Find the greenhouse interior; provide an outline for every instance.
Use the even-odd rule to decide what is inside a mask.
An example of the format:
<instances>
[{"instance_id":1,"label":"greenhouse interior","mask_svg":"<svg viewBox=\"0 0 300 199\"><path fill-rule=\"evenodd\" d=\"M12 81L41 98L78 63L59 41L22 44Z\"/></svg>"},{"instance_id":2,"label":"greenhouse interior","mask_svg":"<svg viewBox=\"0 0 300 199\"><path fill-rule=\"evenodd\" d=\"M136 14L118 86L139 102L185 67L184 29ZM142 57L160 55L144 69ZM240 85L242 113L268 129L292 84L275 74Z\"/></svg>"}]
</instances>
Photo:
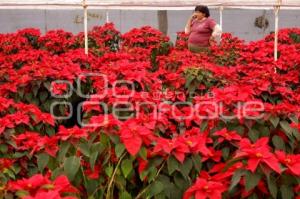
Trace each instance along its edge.
<instances>
[{"instance_id":1,"label":"greenhouse interior","mask_svg":"<svg viewBox=\"0 0 300 199\"><path fill-rule=\"evenodd\" d=\"M36 0L0 0L0 199L172 199L300 199L300 0L201 0Z\"/></svg>"}]
</instances>

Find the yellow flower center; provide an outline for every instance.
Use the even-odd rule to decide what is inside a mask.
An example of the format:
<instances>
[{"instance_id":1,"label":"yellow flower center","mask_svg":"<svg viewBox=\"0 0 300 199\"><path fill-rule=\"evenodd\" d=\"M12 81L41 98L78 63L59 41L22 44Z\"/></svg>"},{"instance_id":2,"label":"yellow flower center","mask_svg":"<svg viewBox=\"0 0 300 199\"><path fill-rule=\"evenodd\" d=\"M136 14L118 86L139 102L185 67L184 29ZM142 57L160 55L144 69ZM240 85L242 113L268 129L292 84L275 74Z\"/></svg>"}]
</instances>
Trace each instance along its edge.
<instances>
[{"instance_id":1,"label":"yellow flower center","mask_svg":"<svg viewBox=\"0 0 300 199\"><path fill-rule=\"evenodd\" d=\"M136 134L137 132L137 128L134 127L132 130L132 133Z\"/></svg>"},{"instance_id":2,"label":"yellow flower center","mask_svg":"<svg viewBox=\"0 0 300 199\"><path fill-rule=\"evenodd\" d=\"M190 147L193 143L192 141L187 141L187 143Z\"/></svg>"},{"instance_id":3,"label":"yellow flower center","mask_svg":"<svg viewBox=\"0 0 300 199\"><path fill-rule=\"evenodd\" d=\"M208 188L208 185L207 185L203 187L204 190L208 190L209 186Z\"/></svg>"},{"instance_id":4,"label":"yellow flower center","mask_svg":"<svg viewBox=\"0 0 300 199\"><path fill-rule=\"evenodd\" d=\"M256 153L256 157L260 158L264 156L260 153Z\"/></svg>"},{"instance_id":5,"label":"yellow flower center","mask_svg":"<svg viewBox=\"0 0 300 199\"><path fill-rule=\"evenodd\" d=\"M288 159L285 159L285 161L287 164L291 163L291 159L290 158L286 158Z\"/></svg>"},{"instance_id":6,"label":"yellow flower center","mask_svg":"<svg viewBox=\"0 0 300 199\"><path fill-rule=\"evenodd\" d=\"M104 120L103 125L104 126L106 127L109 123L109 121L108 120Z\"/></svg>"}]
</instances>

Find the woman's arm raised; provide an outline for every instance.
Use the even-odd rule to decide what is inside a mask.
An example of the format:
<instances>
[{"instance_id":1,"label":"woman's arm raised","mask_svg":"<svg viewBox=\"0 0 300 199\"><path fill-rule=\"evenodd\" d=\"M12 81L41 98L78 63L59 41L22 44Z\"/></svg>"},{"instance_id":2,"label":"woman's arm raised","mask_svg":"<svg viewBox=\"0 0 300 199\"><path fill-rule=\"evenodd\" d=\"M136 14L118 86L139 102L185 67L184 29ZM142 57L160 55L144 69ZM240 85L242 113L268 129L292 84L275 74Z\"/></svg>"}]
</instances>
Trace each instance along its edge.
<instances>
[{"instance_id":1,"label":"woman's arm raised","mask_svg":"<svg viewBox=\"0 0 300 199\"><path fill-rule=\"evenodd\" d=\"M188 20L185 27L185 33L188 34L190 33L191 29L192 21L196 16L193 14Z\"/></svg>"}]
</instances>

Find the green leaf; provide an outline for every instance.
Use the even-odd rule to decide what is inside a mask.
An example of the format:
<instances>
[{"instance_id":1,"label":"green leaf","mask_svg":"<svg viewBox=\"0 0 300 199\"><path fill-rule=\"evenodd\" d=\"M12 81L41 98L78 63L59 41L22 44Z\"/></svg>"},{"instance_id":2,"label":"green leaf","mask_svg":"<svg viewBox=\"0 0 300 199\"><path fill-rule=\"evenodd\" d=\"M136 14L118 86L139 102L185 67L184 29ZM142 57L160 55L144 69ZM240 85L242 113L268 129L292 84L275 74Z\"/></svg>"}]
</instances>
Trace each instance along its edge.
<instances>
[{"instance_id":1,"label":"green leaf","mask_svg":"<svg viewBox=\"0 0 300 199\"><path fill-rule=\"evenodd\" d=\"M168 171L169 175L173 175L172 174L175 170L179 170L179 163L173 156L169 156L168 161L167 159L167 163Z\"/></svg>"},{"instance_id":2,"label":"green leaf","mask_svg":"<svg viewBox=\"0 0 300 199\"><path fill-rule=\"evenodd\" d=\"M152 166L149 168L148 174L147 178L148 176L148 182L150 182L154 181L157 173L157 171L156 167Z\"/></svg>"},{"instance_id":3,"label":"green leaf","mask_svg":"<svg viewBox=\"0 0 300 199\"><path fill-rule=\"evenodd\" d=\"M18 196L20 198L24 198L25 196L29 196L29 192L28 192L24 190L20 190L15 193L17 197Z\"/></svg>"},{"instance_id":4,"label":"green leaf","mask_svg":"<svg viewBox=\"0 0 300 199\"><path fill-rule=\"evenodd\" d=\"M52 172L51 178L54 179L55 179L59 176L63 174L63 168L58 167L53 171Z\"/></svg>"},{"instance_id":5,"label":"green leaf","mask_svg":"<svg viewBox=\"0 0 300 199\"><path fill-rule=\"evenodd\" d=\"M269 137L270 136L270 132L269 128L265 126L261 126L259 129L260 135L260 137Z\"/></svg>"},{"instance_id":6,"label":"green leaf","mask_svg":"<svg viewBox=\"0 0 300 199\"><path fill-rule=\"evenodd\" d=\"M293 199L294 197L294 192L292 187L286 185L282 185L280 188L280 190L282 198L287 199Z\"/></svg>"},{"instance_id":7,"label":"green leaf","mask_svg":"<svg viewBox=\"0 0 300 199\"><path fill-rule=\"evenodd\" d=\"M255 129L250 129L248 133L248 135L252 142L256 142L256 141L259 137L259 132Z\"/></svg>"},{"instance_id":8,"label":"green leaf","mask_svg":"<svg viewBox=\"0 0 300 199\"><path fill-rule=\"evenodd\" d=\"M294 129L292 129L292 135L297 139L295 140L300 141L300 134L297 129L292 128Z\"/></svg>"},{"instance_id":9,"label":"green leaf","mask_svg":"<svg viewBox=\"0 0 300 199\"><path fill-rule=\"evenodd\" d=\"M15 180L15 176L16 177L13 171L9 169L4 169L3 173L8 175L11 179Z\"/></svg>"},{"instance_id":10,"label":"green leaf","mask_svg":"<svg viewBox=\"0 0 300 199\"><path fill-rule=\"evenodd\" d=\"M229 190L232 190L240 181L242 176L245 175L246 171L244 170L237 170L232 177L231 182L231 186L230 184Z\"/></svg>"},{"instance_id":11,"label":"green leaf","mask_svg":"<svg viewBox=\"0 0 300 199\"><path fill-rule=\"evenodd\" d=\"M170 194L170 197L167 198L176 199L182 199L183 195L183 191L180 189L178 189L174 183L170 183L169 187L170 186L169 190Z\"/></svg>"},{"instance_id":12,"label":"green leaf","mask_svg":"<svg viewBox=\"0 0 300 199\"><path fill-rule=\"evenodd\" d=\"M177 188L183 191L187 189L187 188L191 186L191 185L188 180L183 177L180 173L176 172L174 176L173 174L174 178L174 181Z\"/></svg>"},{"instance_id":13,"label":"green leaf","mask_svg":"<svg viewBox=\"0 0 300 199\"><path fill-rule=\"evenodd\" d=\"M32 97L33 97L32 93L26 93L25 96L25 98L27 102L31 102L32 101Z\"/></svg>"},{"instance_id":14,"label":"green leaf","mask_svg":"<svg viewBox=\"0 0 300 199\"><path fill-rule=\"evenodd\" d=\"M275 116L271 116L269 119L272 124L274 127L275 128L278 126L280 119L279 117Z\"/></svg>"},{"instance_id":15,"label":"green leaf","mask_svg":"<svg viewBox=\"0 0 300 199\"><path fill-rule=\"evenodd\" d=\"M53 127L47 126L45 130L46 130L47 135L52 136L56 135L55 134L55 129Z\"/></svg>"},{"instance_id":16,"label":"green leaf","mask_svg":"<svg viewBox=\"0 0 300 199\"><path fill-rule=\"evenodd\" d=\"M225 159L223 160L227 160L230 154L230 148L228 147L226 147L222 149L222 157Z\"/></svg>"},{"instance_id":17,"label":"green leaf","mask_svg":"<svg viewBox=\"0 0 300 199\"><path fill-rule=\"evenodd\" d=\"M298 117L295 115L293 115L288 118L294 123L299 123Z\"/></svg>"},{"instance_id":18,"label":"green leaf","mask_svg":"<svg viewBox=\"0 0 300 199\"><path fill-rule=\"evenodd\" d=\"M285 144L283 140L280 136L275 135L274 137L273 135L272 142L276 149L285 151Z\"/></svg>"},{"instance_id":19,"label":"green leaf","mask_svg":"<svg viewBox=\"0 0 300 199\"><path fill-rule=\"evenodd\" d=\"M201 124L200 128L201 132L204 132L206 129L208 125L208 121L203 121Z\"/></svg>"},{"instance_id":20,"label":"green leaf","mask_svg":"<svg viewBox=\"0 0 300 199\"><path fill-rule=\"evenodd\" d=\"M99 152L100 155L105 149L106 148L105 145L100 142L95 142L97 143L94 143L91 147L90 151L93 152L97 152L95 151Z\"/></svg>"},{"instance_id":21,"label":"green leaf","mask_svg":"<svg viewBox=\"0 0 300 199\"><path fill-rule=\"evenodd\" d=\"M43 83L44 87L47 88L48 91L50 91L51 85L52 84L48 81L44 82Z\"/></svg>"},{"instance_id":22,"label":"green leaf","mask_svg":"<svg viewBox=\"0 0 300 199\"><path fill-rule=\"evenodd\" d=\"M121 199L132 199L131 195L127 192L125 191L121 193L119 197Z\"/></svg>"},{"instance_id":23,"label":"green leaf","mask_svg":"<svg viewBox=\"0 0 300 199\"><path fill-rule=\"evenodd\" d=\"M140 151L139 152L139 156L145 160L147 160L147 149L145 147L141 147Z\"/></svg>"},{"instance_id":24,"label":"green leaf","mask_svg":"<svg viewBox=\"0 0 300 199\"><path fill-rule=\"evenodd\" d=\"M48 92L46 91L44 91L40 93L39 98L42 103L45 102L45 101L48 97Z\"/></svg>"},{"instance_id":25,"label":"green leaf","mask_svg":"<svg viewBox=\"0 0 300 199\"><path fill-rule=\"evenodd\" d=\"M11 167L11 170L16 174L17 174L21 171L21 167L17 165L15 165Z\"/></svg>"},{"instance_id":26,"label":"green leaf","mask_svg":"<svg viewBox=\"0 0 300 199\"><path fill-rule=\"evenodd\" d=\"M119 136L113 135L109 135L109 137L114 144L116 144L120 143L120 139Z\"/></svg>"},{"instance_id":27,"label":"green leaf","mask_svg":"<svg viewBox=\"0 0 300 199\"><path fill-rule=\"evenodd\" d=\"M0 144L0 152L5 153L7 153L8 150L8 146L4 144Z\"/></svg>"},{"instance_id":28,"label":"green leaf","mask_svg":"<svg viewBox=\"0 0 300 199\"><path fill-rule=\"evenodd\" d=\"M285 121L281 121L280 124L280 125L284 131L285 131L286 135L290 137L292 133L292 128L291 128L289 123L288 122L284 120Z\"/></svg>"},{"instance_id":29,"label":"green leaf","mask_svg":"<svg viewBox=\"0 0 300 199\"><path fill-rule=\"evenodd\" d=\"M17 159L22 157L26 155L26 152L21 152L23 153L19 152L15 152L12 156L12 158Z\"/></svg>"},{"instance_id":30,"label":"green leaf","mask_svg":"<svg viewBox=\"0 0 300 199\"><path fill-rule=\"evenodd\" d=\"M191 75L188 75L186 78L185 88L189 88L190 86L190 85L194 79L195 77Z\"/></svg>"},{"instance_id":31,"label":"green leaf","mask_svg":"<svg viewBox=\"0 0 300 199\"><path fill-rule=\"evenodd\" d=\"M105 168L105 172L109 178L110 176L111 178L113 171L113 167L111 166L109 166Z\"/></svg>"},{"instance_id":32,"label":"green leaf","mask_svg":"<svg viewBox=\"0 0 300 199\"><path fill-rule=\"evenodd\" d=\"M259 199L256 193L252 193L247 199Z\"/></svg>"},{"instance_id":33,"label":"green leaf","mask_svg":"<svg viewBox=\"0 0 300 199\"><path fill-rule=\"evenodd\" d=\"M204 76L200 74L197 76L197 79L200 83L204 78Z\"/></svg>"},{"instance_id":34,"label":"green leaf","mask_svg":"<svg viewBox=\"0 0 300 199\"><path fill-rule=\"evenodd\" d=\"M186 78L185 84L185 88L188 88L193 80L194 80L194 76L190 75L189 74Z\"/></svg>"},{"instance_id":35,"label":"green leaf","mask_svg":"<svg viewBox=\"0 0 300 199\"><path fill-rule=\"evenodd\" d=\"M193 166L193 163L191 158L186 158L186 159L183 164L180 165L179 168L180 171L183 175L184 176L187 178L189 177L189 174Z\"/></svg>"},{"instance_id":36,"label":"green leaf","mask_svg":"<svg viewBox=\"0 0 300 199\"><path fill-rule=\"evenodd\" d=\"M268 188L272 196L272 197L276 199L277 197L277 192L278 192L276 183L276 179L272 176L268 175L270 176L267 176L267 178Z\"/></svg>"},{"instance_id":37,"label":"green leaf","mask_svg":"<svg viewBox=\"0 0 300 199\"><path fill-rule=\"evenodd\" d=\"M116 145L115 150L115 151L117 158L120 158L123 153L125 149L125 146L121 143L120 143Z\"/></svg>"},{"instance_id":38,"label":"green leaf","mask_svg":"<svg viewBox=\"0 0 300 199\"><path fill-rule=\"evenodd\" d=\"M92 169L94 169L95 164L99 154L99 152L97 151L93 152L92 152L90 156L90 160L89 161Z\"/></svg>"},{"instance_id":39,"label":"green leaf","mask_svg":"<svg viewBox=\"0 0 300 199\"><path fill-rule=\"evenodd\" d=\"M73 156L66 158L66 159L64 163L64 171L71 182L73 180L76 174L80 167L80 158L75 156Z\"/></svg>"},{"instance_id":40,"label":"green leaf","mask_svg":"<svg viewBox=\"0 0 300 199\"><path fill-rule=\"evenodd\" d=\"M38 93L38 91L40 87L36 85L36 87L35 85L32 89L32 93L34 94L34 97L36 97ZM21 97L24 95L24 89L22 89L22 93L18 92Z\"/></svg>"},{"instance_id":41,"label":"green leaf","mask_svg":"<svg viewBox=\"0 0 300 199\"><path fill-rule=\"evenodd\" d=\"M148 174L149 172L149 170L145 170L141 172L139 176L141 180L142 182Z\"/></svg>"},{"instance_id":42,"label":"green leaf","mask_svg":"<svg viewBox=\"0 0 300 199\"><path fill-rule=\"evenodd\" d=\"M251 190L257 186L262 176L261 175L257 173L253 173L248 171L245 176L246 185L245 183L245 185L246 191L250 191Z\"/></svg>"},{"instance_id":43,"label":"green leaf","mask_svg":"<svg viewBox=\"0 0 300 199\"><path fill-rule=\"evenodd\" d=\"M59 162L62 162L65 157L67 152L71 145L69 142L63 142L60 147L60 152L59 150L58 158Z\"/></svg>"},{"instance_id":44,"label":"green leaf","mask_svg":"<svg viewBox=\"0 0 300 199\"><path fill-rule=\"evenodd\" d=\"M156 181L152 183L149 188L149 193L148 197L150 198L154 196L159 194L160 193L164 190L164 186L163 183L160 182L160 181Z\"/></svg>"},{"instance_id":45,"label":"green leaf","mask_svg":"<svg viewBox=\"0 0 300 199\"><path fill-rule=\"evenodd\" d=\"M202 164L200 155L196 154L197 155L193 155L192 158L194 166L194 167L198 173L199 172L200 172L202 168Z\"/></svg>"},{"instance_id":46,"label":"green leaf","mask_svg":"<svg viewBox=\"0 0 300 199\"><path fill-rule=\"evenodd\" d=\"M87 157L90 157L90 151L88 143L84 142L82 142L79 144L79 148L82 153Z\"/></svg>"},{"instance_id":47,"label":"green leaf","mask_svg":"<svg viewBox=\"0 0 300 199\"><path fill-rule=\"evenodd\" d=\"M125 178L127 178L127 177L133 169L132 162L131 160L127 159L126 159L122 161L121 165L121 169L123 173Z\"/></svg>"},{"instance_id":48,"label":"green leaf","mask_svg":"<svg viewBox=\"0 0 300 199\"><path fill-rule=\"evenodd\" d=\"M22 87L18 89L18 94L20 97L21 98L25 97L24 96L24 91L25 93L24 87ZM36 96L36 95L35 94L35 96Z\"/></svg>"},{"instance_id":49,"label":"green leaf","mask_svg":"<svg viewBox=\"0 0 300 199\"><path fill-rule=\"evenodd\" d=\"M41 153L43 154L39 154L37 157L37 162L39 171L42 172L47 165L49 161L49 155L45 153Z\"/></svg>"}]
</instances>

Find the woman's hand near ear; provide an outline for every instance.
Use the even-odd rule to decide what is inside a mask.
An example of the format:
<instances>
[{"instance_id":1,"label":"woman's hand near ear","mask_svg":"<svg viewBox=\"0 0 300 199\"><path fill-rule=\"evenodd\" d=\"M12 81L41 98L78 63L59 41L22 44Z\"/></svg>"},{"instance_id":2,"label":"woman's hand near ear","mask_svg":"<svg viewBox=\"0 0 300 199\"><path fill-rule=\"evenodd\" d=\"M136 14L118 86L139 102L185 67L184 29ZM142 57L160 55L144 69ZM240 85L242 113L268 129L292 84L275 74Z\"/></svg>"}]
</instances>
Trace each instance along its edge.
<instances>
[{"instance_id":1,"label":"woman's hand near ear","mask_svg":"<svg viewBox=\"0 0 300 199\"><path fill-rule=\"evenodd\" d=\"M196 18L197 17L195 13L193 13L189 18L185 27L185 33L188 34L189 34L191 30L191 26L192 20Z\"/></svg>"}]
</instances>

